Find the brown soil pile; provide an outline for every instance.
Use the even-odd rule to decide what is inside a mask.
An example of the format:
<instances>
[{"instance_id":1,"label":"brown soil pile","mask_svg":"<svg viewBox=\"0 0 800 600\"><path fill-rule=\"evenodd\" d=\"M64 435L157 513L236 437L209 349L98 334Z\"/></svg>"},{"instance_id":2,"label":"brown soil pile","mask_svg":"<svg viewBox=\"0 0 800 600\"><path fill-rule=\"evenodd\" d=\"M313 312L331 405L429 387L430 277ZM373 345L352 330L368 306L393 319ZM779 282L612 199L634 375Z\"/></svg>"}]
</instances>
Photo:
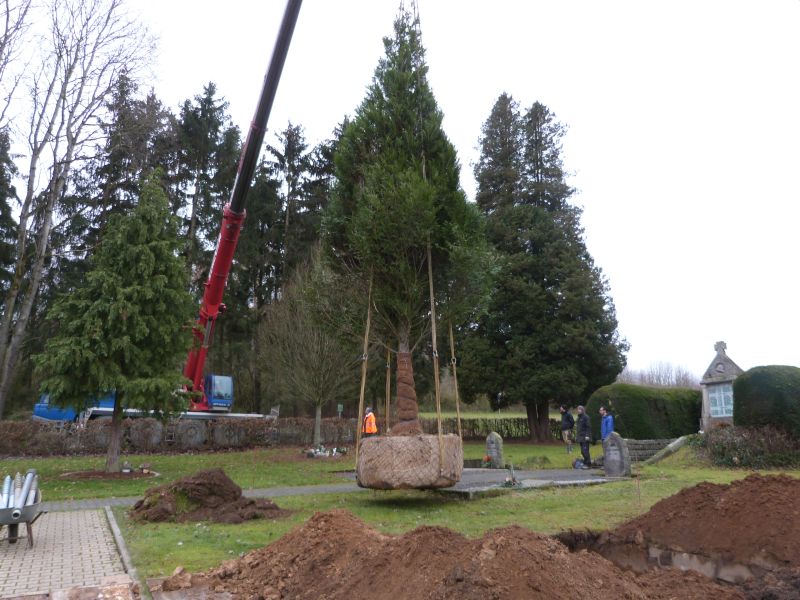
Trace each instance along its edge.
<instances>
[{"instance_id":1,"label":"brown soil pile","mask_svg":"<svg viewBox=\"0 0 800 600\"><path fill-rule=\"evenodd\" d=\"M655 504L650 511L624 524L612 532L612 536L640 543L652 543L664 547L748 564L793 567L800 567L800 480L785 475L765 476L755 474L727 485L704 483L688 488Z\"/></svg>"},{"instance_id":2,"label":"brown soil pile","mask_svg":"<svg viewBox=\"0 0 800 600\"><path fill-rule=\"evenodd\" d=\"M291 513L281 509L269 499L247 499L242 496L242 490L220 468L202 471L168 484L149 489L145 492L145 496L134 505L129 514L136 521L156 522L171 521L175 522L198 521L210 521L233 524L253 519L266 518L273 519L283 517Z\"/></svg>"},{"instance_id":3,"label":"brown soil pile","mask_svg":"<svg viewBox=\"0 0 800 600\"><path fill-rule=\"evenodd\" d=\"M267 547L252 552L240 559L230 561L200 577L179 574L165 581L163 590L192 586L208 588L219 593L228 592L235 598L261 598L265 600L318 598L325 599L396 600L400 598L479 600L528 598L549 600L583 598L606 599L744 599L738 590L716 584L698 575L664 571L640 576L619 569L599 555L587 552L571 553L558 541L516 526L491 531L480 539L468 539L448 529L425 526L400 536L382 535L345 511L337 510L316 514L303 525Z\"/></svg>"},{"instance_id":4,"label":"brown soil pile","mask_svg":"<svg viewBox=\"0 0 800 600\"><path fill-rule=\"evenodd\" d=\"M764 577L752 579L746 582L741 586L745 593L746 600L797 600L800 596L800 569L782 569L775 572L767 572Z\"/></svg>"}]
</instances>

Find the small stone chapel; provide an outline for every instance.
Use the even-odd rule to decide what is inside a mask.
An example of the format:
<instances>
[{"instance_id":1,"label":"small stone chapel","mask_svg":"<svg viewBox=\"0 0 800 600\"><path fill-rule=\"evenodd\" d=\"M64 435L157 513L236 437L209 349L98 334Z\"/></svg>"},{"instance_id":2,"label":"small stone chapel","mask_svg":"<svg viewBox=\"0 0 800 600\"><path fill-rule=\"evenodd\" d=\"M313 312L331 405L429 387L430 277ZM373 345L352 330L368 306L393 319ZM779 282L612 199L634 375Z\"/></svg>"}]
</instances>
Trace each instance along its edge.
<instances>
[{"instance_id":1,"label":"small stone chapel","mask_svg":"<svg viewBox=\"0 0 800 600\"><path fill-rule=\"evenodd\" d=\"M722 341L717 341L714 346L716 355L707 369L700 382L702 393L702 405L701 428L706 431L710 428L722 423L733 424L733 381L744 371L726 355L726 343Z\"/></svg>"}]
</instances>

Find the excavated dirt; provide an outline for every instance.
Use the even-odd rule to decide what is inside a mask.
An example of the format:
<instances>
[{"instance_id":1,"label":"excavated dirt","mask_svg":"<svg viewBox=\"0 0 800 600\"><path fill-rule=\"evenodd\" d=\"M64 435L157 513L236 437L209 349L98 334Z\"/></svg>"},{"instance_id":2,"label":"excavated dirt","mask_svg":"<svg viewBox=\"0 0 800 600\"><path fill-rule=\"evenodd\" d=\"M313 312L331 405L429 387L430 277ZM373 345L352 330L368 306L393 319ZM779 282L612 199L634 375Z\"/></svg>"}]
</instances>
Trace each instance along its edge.
<instances>
[{"instance_id":1,"label":"excavated dirt","mask_svg":"<svg viewBox=\"0 0 800 600\"><path fill-rule=\"evenodd\" d=\"M242 496L242 490L220 468L199 472L171 483L146 490L143 498L136 503L129 513L132 519L141 522L161 522L210 521L233 524L253 519L265 518L272 519L281 518L288 515L290 511L283 510L268 499L249 499Z\"/></svg>"},{"instance_id":2,"label":"excavated dirt","mask_svg":"<svg viewBox=\"0 0 800 600\"><path fill-rule=\"evenodd\" d=\"M800 568L800 480L785 475L765 476L756 474L727 485L704 483L688 488L655 504L650 511L622 525L611 533L612 537L642 544L652 544L677 550L748 564L793 568Z\"/></svg>"},{"instance_id":3,"label":"excavated dirt","mask_svg":"<svg viewBox=\"0 0 800 600\"><path fill-rule=\"evenodd\" d=\"M162 589L203 588L218 594L230 593L234 598L278 600L318 598L325 599L396 600L400 598L479 600L527 598L534 599L572 599L576 598L661 600L674 599L745 599L737 589L714 583L698 574L673 571L660 571L639 576L619 569L599 555L589 552L572 553L558 541L516 526L494 530L479 539L469 539L448 529L425 526L399 536L384 535L369 527L346 511L337 510L316 514L303 525L272 544L199 576L190 576L180 571L163 583Z\"/></svg>"}]
</instances>

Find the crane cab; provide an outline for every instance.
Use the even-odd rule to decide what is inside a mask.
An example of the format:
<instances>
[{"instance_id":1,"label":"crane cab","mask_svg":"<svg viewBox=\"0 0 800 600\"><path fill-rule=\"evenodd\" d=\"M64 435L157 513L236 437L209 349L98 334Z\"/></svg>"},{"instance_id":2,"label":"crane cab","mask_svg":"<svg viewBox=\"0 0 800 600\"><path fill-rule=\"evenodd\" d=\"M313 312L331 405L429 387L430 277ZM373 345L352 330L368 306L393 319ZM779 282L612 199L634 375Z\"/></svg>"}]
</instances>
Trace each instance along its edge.
<instances>
[{"instance_id":1,"label":"crane cab","mask_svg":"<svg viewBox=\"0 0 800 600\"><path fill-rule=\"evenodd\" d=\"M209 374L204 377L204 391L208 404L208 410L215 412L230 412L232 408L234 398L233 387L233 377L227 376Z\"/></svg>"}]
</instances>

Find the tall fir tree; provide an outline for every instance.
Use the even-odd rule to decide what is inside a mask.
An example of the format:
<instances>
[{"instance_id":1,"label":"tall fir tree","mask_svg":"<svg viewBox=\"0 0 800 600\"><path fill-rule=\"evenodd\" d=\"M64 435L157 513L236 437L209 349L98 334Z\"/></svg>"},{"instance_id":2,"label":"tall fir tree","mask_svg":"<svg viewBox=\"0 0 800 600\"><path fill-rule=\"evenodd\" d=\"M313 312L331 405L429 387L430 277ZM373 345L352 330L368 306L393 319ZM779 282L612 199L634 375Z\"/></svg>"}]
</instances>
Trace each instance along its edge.
<instances>
[{"instance_id":1,"label":"tall fir tree","mask_svg":"<svg viewBox=\"0 0 800 600\"><path fill-rule=\"evenodd\" d=\"M417 19L402 9L394 24L394 36L384 39L385 55L379 62L372 83L353 120L347 124L335 157L337 185L325 222L327 240L339 266L359 275L366 293L371 281L376 339L397 352L397 414L400 421L392 433L411 434L420 432L411 354L429 332L428 248L431 252L435 290L450 289L455 274L467 269L476 272L486 252L479 216L474 206L467 203L459 184L459 168L455 150L442 129L442 116L427 79L427 67Z\"/></svg>"},{"instance_id":2,"label":"tall fir tree","mask_svg":"<svg viewBox=\"0 0 800 600\"><path fill-rule=\"evenodd\" d=\"M231 124L227 113L228 103L217 95L217 88L213 82L203 87L203 93L182 104L179 120L181 157L180 178L185 200L186 244L187 265L193 274L192 278L197 290L205 280L212 250L215 244L223 207L228 198L235 177L240 145L240 134L237 128Z\"/></svg>"},{"instance_id":3,"label":"tall fir tree","mask_svg":"<svg viewBox=\"0 0 800 600\"><path fill-rule=\"evenodd\" d=\"M191 343L190 323L195 306L188 291L184 262L178 254L177 220L170 215L167 198L157 175L152 175L144 186L136 208L130 213L113 216L100 245L90 259L91 267L82 286L56 300L47 317L57 323L57 331L47 342L45 352L36 358L37 365L44 378L42 388L57 403L79 405L92 394L114 390L116 395L106 467L109 472L118 470L122 433L123 407L164 413L182 408L187 400L174 393L186 381L181 372L181 364Z\"/></svg>"},{"instance_id":4,"label":"tall fir tree","mask_svg":"<svg viewBox=\"0 0 800 600\"><path fill-rule=\"evenodd\" d=\"M574 405L586 400L594 389L612 382L625 365L626 343L618 337L615 310L605 279L586 248L580 223L580 210L568 202L574 191L567 183L561 157L561 141L566 130L547 107L536 102L521 116L516 115L511 98L503 93L497 101L483 129L480 145L482 154L475 170L480 205L487 218L487 232L490 242L500 254L502 267L488 310L464 336L463 367L458 374L466 394L486 393L495 406L524 402L533 439L549 440L549 405L556 404Z\"/></svg>"}]
</instances>

